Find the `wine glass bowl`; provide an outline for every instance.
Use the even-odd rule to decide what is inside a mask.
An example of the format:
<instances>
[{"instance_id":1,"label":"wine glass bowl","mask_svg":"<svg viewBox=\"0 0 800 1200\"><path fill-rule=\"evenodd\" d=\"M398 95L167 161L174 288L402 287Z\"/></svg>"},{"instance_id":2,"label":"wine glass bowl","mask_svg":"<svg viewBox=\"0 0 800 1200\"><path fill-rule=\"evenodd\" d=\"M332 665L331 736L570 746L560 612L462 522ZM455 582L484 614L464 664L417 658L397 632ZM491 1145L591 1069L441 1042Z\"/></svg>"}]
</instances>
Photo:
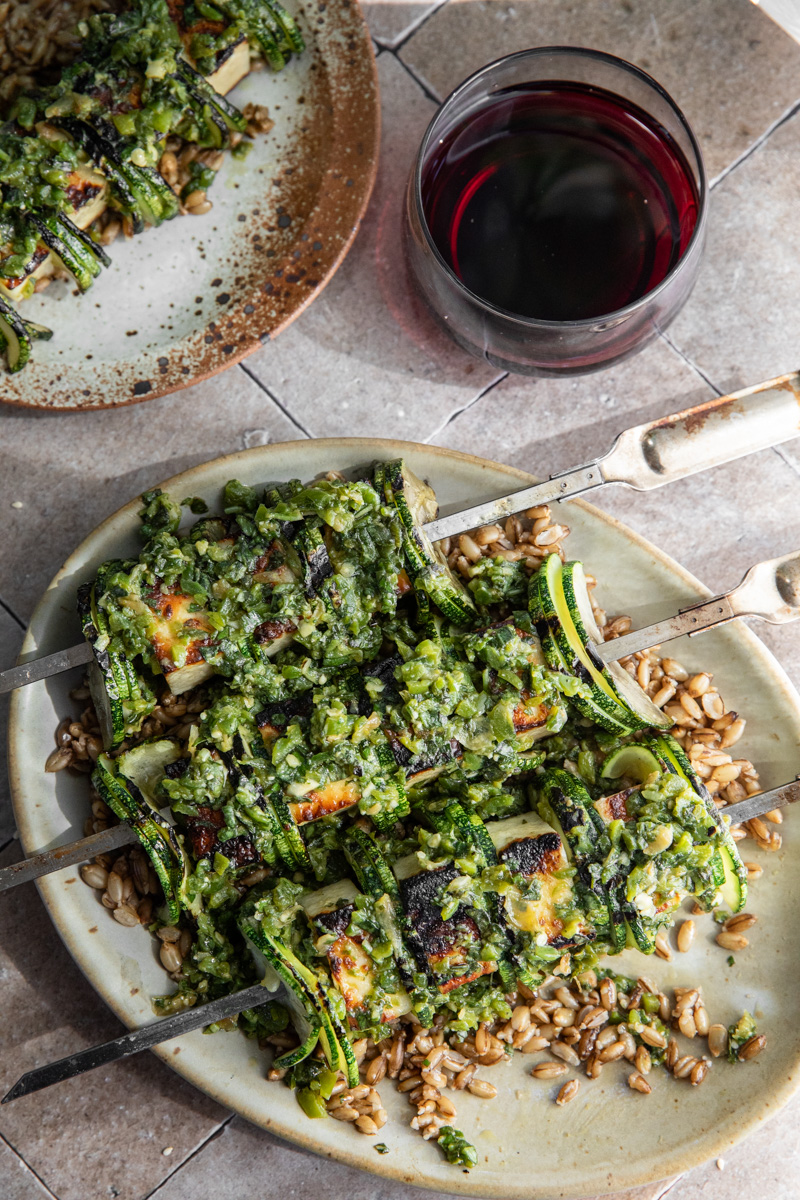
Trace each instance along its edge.
<instances>
[{"instance_id":1,"label":"wine glass bowl","mask_svg":"<svg viewBox=\"0 0 800 1200\"><path fill-rule=\"evenodd\" d=\"M420 145L405 194L404 249L412 281L440 323L465 350L499 368L526 375L580 374L596 370L636 353L666 327L685 303L698 275L706 224L707 186L701 153L687 120L665 90L640 68L603 52L573 47L544 47L518 52L486 66L462 83L437 111Z\"/></svg>"}]
</instances>

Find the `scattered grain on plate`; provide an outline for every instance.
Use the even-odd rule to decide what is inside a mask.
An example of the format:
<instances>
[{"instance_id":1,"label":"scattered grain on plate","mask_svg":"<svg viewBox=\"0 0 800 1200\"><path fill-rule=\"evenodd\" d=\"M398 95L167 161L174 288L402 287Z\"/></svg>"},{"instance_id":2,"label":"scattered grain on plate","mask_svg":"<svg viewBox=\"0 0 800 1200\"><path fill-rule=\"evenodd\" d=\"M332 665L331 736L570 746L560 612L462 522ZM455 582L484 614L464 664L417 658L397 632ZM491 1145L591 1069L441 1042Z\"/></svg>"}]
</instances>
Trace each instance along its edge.
<instances>
[{"instance_id":1,"label":"scattered grain on plate","mask_svg":"<svg viewBox=\"0 0 800 1200\"><path fill-rule=\"evenodd\" d=\"M755 1057L761 1053L766 1046L766 1037L763 1035L756 1035L743 1044L737 1052L737 1056L740 1060L747 1061Z\"/></svg>"},{"instance_id":2,"label":"scattered grain on plate","mask_svg":"<svg viewBox=\"0 0 800 1200\"><path fill-rule=\"evenodd\" d=\"M572 1079L563 1085L559 1091L555 1101L558 1106L562 1106L573 1100L579 1091L580 1083L578 1079Z\"/></svg>"},{"instance_id":3,"label":"scattered grain on plate","mask_svg":"<svg viewBox=\"0 0 800 1200\"><path fill-rule=\"evenodd\" d=\"M749 941L744 935L737 933L724 930L716 936L716 943L728 951L741 951L749 945Z\"/></svg>"},{"instance_id":4,"label":"scattered grain on plate","mask_svg":"<svg viewBox=\"0 0 800 1200\"><path fill-rule=\"evenodd\" d=\"M677 944L678 950L682 953L686 953L690 948L694 939L695 933L695 924L693 920L689 919L683 921L678 931L677 938Z\"/></svg>"}]
</instances>

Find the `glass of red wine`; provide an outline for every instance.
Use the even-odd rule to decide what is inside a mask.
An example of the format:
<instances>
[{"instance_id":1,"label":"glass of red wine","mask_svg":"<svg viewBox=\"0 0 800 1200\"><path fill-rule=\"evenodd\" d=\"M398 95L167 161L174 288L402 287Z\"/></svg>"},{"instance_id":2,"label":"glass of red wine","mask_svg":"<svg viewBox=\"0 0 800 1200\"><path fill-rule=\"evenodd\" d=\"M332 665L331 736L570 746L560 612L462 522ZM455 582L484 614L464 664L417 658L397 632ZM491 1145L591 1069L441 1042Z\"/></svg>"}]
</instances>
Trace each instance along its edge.
<instances>
[{"instance_id":1,"label":"glass of red wine","mask_svg":"<svg viewBox=\"0 0 800 1200\"><path fill-rule=\"evenodd\" d=\"M412 279L438 320L463 348L502 369L533 376L592 372L635 353L667 326L685 303L698 273L706 224L707 184L700 149L684 115L662 87L638 67L606 53L574 47L544 47L519 52L488 65L461 84L440 107L423 138L407 188L404 245Z\"/></svg>"}]
</instances>

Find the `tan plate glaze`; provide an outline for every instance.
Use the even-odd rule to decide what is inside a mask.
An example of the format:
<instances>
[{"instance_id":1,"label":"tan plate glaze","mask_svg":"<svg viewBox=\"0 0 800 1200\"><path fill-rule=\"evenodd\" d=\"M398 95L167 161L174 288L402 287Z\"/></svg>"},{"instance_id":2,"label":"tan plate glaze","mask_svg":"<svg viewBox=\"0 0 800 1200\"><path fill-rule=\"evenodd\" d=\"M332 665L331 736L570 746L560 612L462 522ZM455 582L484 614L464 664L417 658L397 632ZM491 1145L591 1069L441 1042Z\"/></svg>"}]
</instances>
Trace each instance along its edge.
<instances>
[{"instance_id":1,"label":"tan plate glaze","mask_svg":"<svg viewBox=\"0 0 800 1200\"><path fill-rule=\"evenodd\" d=\"M376 174L380 132L378 85L371 41L356 0L304 0L298 17L308 49L277 74L266 69L252 73L230 96L240 107L251 101L267 106L276 125L268 135L259 135L244 162L228 157L210 194L215 208L204 217L180 217L127 242L119 239L109 248L113 262L83 297L63 280L21 305L24 315L55 330L51 342L36 342L31 364L14 376L0 368L0 400L17 405L70 410L121 406L173 392L215 374L248 355L279 333L317 296L344 259L366 209Z\"/></svg>"},{"instance_id":2,"label":"tan plate glaze","mask_svg":"<svg viewBox=\"0 0 800 1200\"><path fill-rule=\"evenodd\" d=\"M287 1088L264 1082L265 1059L244 1037L191 1035L156 1051L162 1059L211 1096L258 1125L317 1152L383 1176L450 1193L514 1200L576 1197L635 1186L672 1176L726 1150L779 1109L797 1087L800 1041L796 1010L800 986L800 824L792 813L783 826L783 850L770 856L748 848L747 858L762 858L765 873L754 887L751 906L761 916L748 948L729 969L710 922L701 922L692 950L669 963L629 953L620 968L653 976L663 986L701 982L710 1018L728 1023L745 1008L754 1009L771 1045L761 1057L743 1066L717 1062L698 1089L653 1070L653 1093L645 1098L626 1087L629 1065L610 1064L597 1082L582 1077L579 1096L564 1109L552 1103L558 1086L531 1079L527 1055L483 1073L499 1085L499 1098L487 1102L459 1092L457 1124L477 1146L480 1163L468 1174L447 1164L438 1150L408 1128L409 1104L388 1084L380 1087L391 1120L379 1134L391 1153L379 1157L371 1140L333 1120L308 1121ZM193 469L163 485L177 496L200 495L214 508L222 485L233 476L256 485L402 455L435 486L445 511L500 495L533 480L522 472L443 449L403 442L337 439L279 444L242 452ZM725 698L752 718L740 750L758 763L766 788L792 777L799 766L800 700L777 663L750 630L738 623L674 647L687 665L711 669ZM90 888L67 884L75 869L41 880L41 894L61 937L88 979L128 1027L153 1020L147 996L164 990L166 982L147 932L114 924ZM87 810L86 781L42 772L58 721L72 710L68 697L75 673L21 689L11 699L10 741L13 800L23 846L28 853L79 837ZM656 620L706 592L694 578L652 546L588 504L570 501L563 515L573 530L568 545L599 578L601 603L611 612L628 611L636 624ZM74 610L75 588L102 559L136 551L134 501L103 523L70 557L38 605L24 646L28 658L68 646L80 636Z\"/></svg>"}]
</instances>

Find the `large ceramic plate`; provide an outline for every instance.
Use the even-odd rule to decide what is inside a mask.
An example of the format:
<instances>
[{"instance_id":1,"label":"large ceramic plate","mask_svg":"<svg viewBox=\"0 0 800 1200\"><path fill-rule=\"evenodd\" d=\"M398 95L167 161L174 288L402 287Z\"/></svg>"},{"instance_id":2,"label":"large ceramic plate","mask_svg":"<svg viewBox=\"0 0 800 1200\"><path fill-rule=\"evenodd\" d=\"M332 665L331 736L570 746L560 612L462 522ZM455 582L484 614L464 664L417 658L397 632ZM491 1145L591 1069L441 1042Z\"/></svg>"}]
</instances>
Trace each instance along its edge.
<instances>
[{"instance_id":1,"label":"large ceramic plate","mask_svg":"<svg viewBox=\"0 0 800 1200\"><path fill-rule=\"evenodd\" d=\"M696 1089L654 1070L652 1094L645 1098L627 1089L624 1070L611 1065L596 1082L583 1079L578 1097L563 1110L553 1104L554 1087L530 1078L525 1056L486 1073L500 1088L498 1099L489 1102L459 1093L457 1124L478 1146L479 1164L468 1174L446 1164L437 1150L408 1128L409 1106L388 1084L381 1086L390 1121L380 1134L390 1153L379 1157L369 1139L334 1121L307 1121L288 1089L264 1082L264 1060L245 1038L190 1035L155 1052L187 1079L252 1122L308 1148L378 1174L451 1193L519 1200L585 1196L662 1179L718 1154L776 1112L797 1086L800 1038L796 1007L800 986L800 825L790 817L784 827L783 851L764 858L765 876L753 887L751 905L761 917L749 947L730 969L705 922L690 953L669 963L639 957L628 969L645 968L665 986L700 982L711 1019L729 1022L745 1008L753 1010L770 1042L768 1052L745 1066L716 1062L703 1086ZM532 480L519 471L445 450L402 442L340 439L279 444L232 455L187 472L165 485L177 496L201 495L214 507L222 485L232 476L256 485L402 455L434 485L445 510L503 494ZM799 765L800 701L779 666L749 630L738 623L676 647L676 656L711 669L724 696L751 718L741 750L758 763L767 787L792 778ZM153 1021L147 998L165 987L146 931L115 925L91 889L75 883L76 871L68 870L41 881L41 893L61 937L92 984L127 1026ZM23 845L28 853L79 837L86 812L85 781L42 772L58 720L69 712L74 675L32 685L14 694L11 713L11 757L14 806ZM569 546L601 579L601 600L609 611L628 611L638 624L658 619L706 591L665 555L587 504L571 502L564 515L572 529ZM80 635L73 611L75 588L103 559L135 551L136 501L106 520L70 557L38 605L24 648L30 657L72 644Z\"/></svg>"},{"instance_id":2,"label":"large ceramic plate","mask_svg":"<svg viewBox=\"0 0 800 1200\"><path fill-rule=\"evenodd\" d=\"M111 248L113 264L82 297L67 282L57 282L24 304L24 315L54 329L53 341L36 343L33 361L18 375L0 374L0 398L5 402L37 407L76 409L119 406L173 392L220 371L258 348L291 322L326 284L346 254L367 206L377 166L379 134L379 105L373 48L356 0L305 0L297 13L308 48L277 75L267 69L252 73L230 96L241 108L249 101L267 106L276 125L269 135L256 137L252 152L241 162L228 157L211 192L214 209L206 216L178 218L127 242L118 238Z\"/></svg>"}]
</instances>

